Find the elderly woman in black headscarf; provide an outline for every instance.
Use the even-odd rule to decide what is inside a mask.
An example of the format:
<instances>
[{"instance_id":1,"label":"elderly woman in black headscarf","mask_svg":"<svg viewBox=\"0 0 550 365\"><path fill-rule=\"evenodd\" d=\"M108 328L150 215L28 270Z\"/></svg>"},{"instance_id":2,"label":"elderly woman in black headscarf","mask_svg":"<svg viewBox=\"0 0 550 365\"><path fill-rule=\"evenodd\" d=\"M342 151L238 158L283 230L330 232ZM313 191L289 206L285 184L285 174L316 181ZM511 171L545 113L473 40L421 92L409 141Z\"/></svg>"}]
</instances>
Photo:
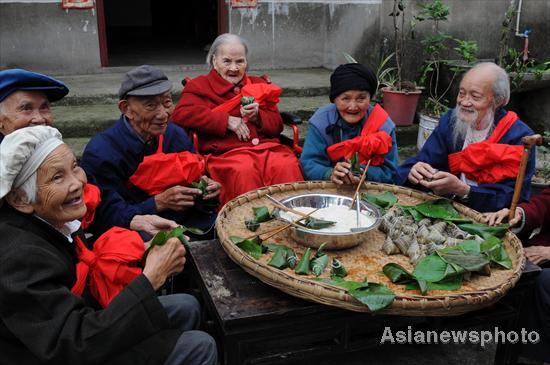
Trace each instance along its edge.
<instances>
[{"instance_id":1,"label":"elderly woman in black headscarf","mask_svg":"<svg viewBox=\"0 0 550 365\"><path fill-rule=\"evenodd\" d=\"M360 169L368 165L367 180L393 184L398 162L398 157L394 123L382 107L369 104L377 89L377 79L373 71L366 65L352 63L338 66L331 76L330 104L323 106L316 111L309 121L309 128L300 160L306 180L329 180L338 184L358 184Z\"/></svg>"},{"instance_id":2,"label":"elderly woman in black headscarf","mask_svg":"<svg viewBox=\"0 0 550 365\"><path fill-rule=\"evenodd\" d=\"M185 293L158 297L155 292L160 289L167 277L182 271L185 263L185 250L178 239L171 239L162 246L155 246L149 250L142 269L133 263L143 258L144 244L137 233L128 231L124 239L114 241L114 248L95 244L93 251L87 250L80 226L87 209L83 197L86 177L68 146L64 144L58 131L47 126L18 129L6 136L0 146L0 343L3 364L163 364L168 365L217 364L216 347L213 339L203 332L195 330L200 322L200 308L195 298ZM127 255L135 252L133 259Z\"/></svg>"}]
</instances>

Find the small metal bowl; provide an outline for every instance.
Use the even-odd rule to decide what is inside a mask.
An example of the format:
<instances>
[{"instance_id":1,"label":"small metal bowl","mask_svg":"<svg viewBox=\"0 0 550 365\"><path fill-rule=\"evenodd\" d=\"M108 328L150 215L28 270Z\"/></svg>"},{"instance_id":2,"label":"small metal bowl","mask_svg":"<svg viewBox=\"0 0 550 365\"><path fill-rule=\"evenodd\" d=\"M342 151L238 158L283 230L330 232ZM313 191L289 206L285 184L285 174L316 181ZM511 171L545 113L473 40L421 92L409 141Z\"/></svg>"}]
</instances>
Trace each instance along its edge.
<instances>
[{"instance_id":1,"label":"small metal bowl","mask_svg":"<svg viewBox=\"0 0 550 365\"><path fill-rule=\"evenodd\" d=\"M325 249L343 249L353 247L361 243L369 240L370 232L378 227L382 219L382 214L378 207L367 202L360 201L360 212L369 214L376 219L372 226L357 228L353 228L351 232L326 232L305 228L290 227L291 237L299 243L309 247L318 248L321 244L327 242ZM343 205L349 207L352 205L352 197L329 194L317 194L306 194L294 196L281 200L281 203L290 208L301 207L324 208L332 206ZM287 221L280 216L280 209L274 209L274 215L281 220Z\"/></svg>"}]
</instances>

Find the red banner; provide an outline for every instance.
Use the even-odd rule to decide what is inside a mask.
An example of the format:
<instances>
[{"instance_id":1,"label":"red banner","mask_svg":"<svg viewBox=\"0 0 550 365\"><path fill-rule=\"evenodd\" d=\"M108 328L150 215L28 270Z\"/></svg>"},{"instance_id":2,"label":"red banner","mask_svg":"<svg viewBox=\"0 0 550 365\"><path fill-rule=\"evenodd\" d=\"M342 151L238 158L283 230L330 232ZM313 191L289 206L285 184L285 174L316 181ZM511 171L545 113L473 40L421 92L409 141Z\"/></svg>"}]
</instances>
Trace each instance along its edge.
<instances>
[{"instance_id":1,"label":"red banner","mask_svg":"<svg viewBox=\"0 0 550 365\"><path fill-rule=\"evenodd\" d=\"M94 0L62 0L62 8L65 9L86 9L93 8L94 6Z\"/></svg>"}]
</instances>

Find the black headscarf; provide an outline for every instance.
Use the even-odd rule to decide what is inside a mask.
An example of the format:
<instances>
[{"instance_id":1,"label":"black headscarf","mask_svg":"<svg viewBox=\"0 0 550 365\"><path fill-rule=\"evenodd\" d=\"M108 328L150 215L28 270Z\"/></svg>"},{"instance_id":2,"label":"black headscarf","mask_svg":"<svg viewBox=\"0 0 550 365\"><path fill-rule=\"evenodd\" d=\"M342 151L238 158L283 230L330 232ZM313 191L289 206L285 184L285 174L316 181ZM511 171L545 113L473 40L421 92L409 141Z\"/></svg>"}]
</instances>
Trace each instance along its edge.
<instances>
[{"instance_id":1,"label":"black headscarf","mask_svg":"<svg viewBox=\"0 0 550 365\"><path fill-rule=\"evenodd\" d=\"M330 101L333 102L336 97L342 93L349 90L363 90L369 92L371 97L375 94L377 86L377 79L375 74L370 67L362 64L354 63L347 63L349 64L344 64L337 67L332 74L330 80L331 85L330 94Z\"/></svg>"}]
</instances>

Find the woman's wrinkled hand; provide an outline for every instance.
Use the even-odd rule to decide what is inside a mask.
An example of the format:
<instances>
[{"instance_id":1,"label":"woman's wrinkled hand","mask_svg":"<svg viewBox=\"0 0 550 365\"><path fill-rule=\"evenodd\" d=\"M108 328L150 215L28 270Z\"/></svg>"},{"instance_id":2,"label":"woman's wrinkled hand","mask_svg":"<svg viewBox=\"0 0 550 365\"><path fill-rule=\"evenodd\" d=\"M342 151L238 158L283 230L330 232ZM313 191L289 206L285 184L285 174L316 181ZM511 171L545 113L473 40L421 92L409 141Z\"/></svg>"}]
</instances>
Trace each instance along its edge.
<instances>
[{"instance_id":1,"label":"woman's wrinkled hand","mask_svg":"<svg viewBox=\"0 0 550 365\"><path fill-rule=\"evenodd\" d=\"M256 122L259 114L259 103L255 102L244 106L241 106L240 111L241 115L243 119L247 119L252 122Z\"/></svg>"},{"instance_id":2,"label":"woman's wrinkled hand","mask_svg":"<svg viewBox=\"0 0 550 365\"><path fill-rule=\"evenodd\" d=\"M544 246L532 246L524 248L525 254L528 259L535 264L540 265L546 262L550 261L550 247Z\"/></svg>"},{"instance_id":3,"label":"woman's wrinkled hand","mask_svg":"<svg viewBox=\"0 0 550 365\"><path fill-rule=\"evenodd\" d=\"M338 162L335 166L330 177L330 180L335 183L340 185L345 184L355 184L359 183L360 179L359 177L353 175L351 171L351 167L350 163L346 162Z\"/></svg>"},{"instance_id":4,"label":"woman's wrinkled hand","mask_svg":"<svg viewBox=\"0 0 550 365\"><path fill-rule=\"evenodd\" d=\"M489 225L497 225L503 222L504 219L508 217L509 213L510 212L508 208L504 208L496 212L489 213L485 213L483 216L484 221ZM510 226L516 225L522 218L522 209L516 209L515 214L513 219L509 221Z\"/></svg>"},{"instance_id":5,"label":"woman's wrinkled hand","mask_svg":"<svg viewBox=\"0 0 550 365\"><path fill-rule=\"evenodd\" d=\"M248 141L250 138L250 131L248 127L242 118L235 117L231 116L229 116L228 123L228 129L234 132L237 136L239 140L244 141Z\"/></svg>"},{"instance_id":6,"label":"woman's wrinkled hand","mask_svg":"<svg viewBox=\"0 0 550 365\"><path fill-rule=\"evenodd\" d=\"M185 258L186 250L178 238L170 238L163 246L154 246L148 253L144 268L143 273L148 279L155 290L158 290L164 283L169 276L179 273L183 271L186 259Z\"/></svg>"}]
</instances>

